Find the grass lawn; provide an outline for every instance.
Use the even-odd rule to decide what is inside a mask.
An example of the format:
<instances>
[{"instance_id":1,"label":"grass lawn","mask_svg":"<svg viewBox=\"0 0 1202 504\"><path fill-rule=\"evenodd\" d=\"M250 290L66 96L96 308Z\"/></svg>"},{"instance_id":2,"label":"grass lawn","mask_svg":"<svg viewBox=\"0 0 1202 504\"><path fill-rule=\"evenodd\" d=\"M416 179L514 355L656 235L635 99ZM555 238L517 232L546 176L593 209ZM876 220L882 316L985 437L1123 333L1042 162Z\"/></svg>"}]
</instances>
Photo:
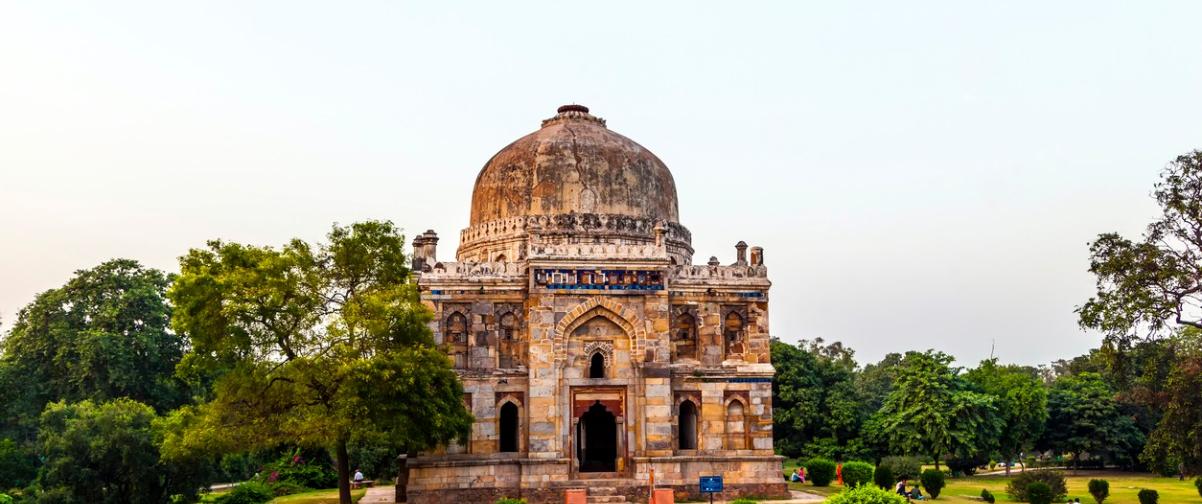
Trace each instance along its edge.
<instances>
[{"instance_id":1,"label":"grass lawn","mask_svg":"<svg viewBox=\"0 0 1202 504\"><path fill-rule=\"evenodd\" d=\"M1083 470L1075 473L1069 472L1067 479L1069 498L1080 497L1082 504L1090 504L1094 502L1087 490L1088 481L1095 478L1108 480L1110 484L1110 496L1105 504L1138 504L1137 492L1144 487L1159 491L1159 504L1202 504L1202 499L1190 479L1181 482L1176 478L1161 477L1145 473L1133 473ZM979 496L982 489L987 489L994 494L998 502L1013 502L1006 493L1007 477L1002 475L947 478L947 483L936 502L959 503L981 503ZM789 488L824 495L840 492L842 488L833 483L831 487L815 487L808 483L804 485L789 483ZM789 474L795 465L789 464L786 468Z\"/></svg>"},{"instance_id":2,"label":"grass lawn","mask_svg":"<svg viewBox=\"0 0 1202 504\"><path fill-rule=\"evenodd\" d=\"M338 493L337 489L329 489L327 490L320 490L279 497L271 501L271 503L290 504L338 504ZM362 498L367 489L352 490L352 498L355 503ZM206 495L201 501L206 503L211 502L218 496L226 492L217 492Z\"/></svg>"}]
</instances>

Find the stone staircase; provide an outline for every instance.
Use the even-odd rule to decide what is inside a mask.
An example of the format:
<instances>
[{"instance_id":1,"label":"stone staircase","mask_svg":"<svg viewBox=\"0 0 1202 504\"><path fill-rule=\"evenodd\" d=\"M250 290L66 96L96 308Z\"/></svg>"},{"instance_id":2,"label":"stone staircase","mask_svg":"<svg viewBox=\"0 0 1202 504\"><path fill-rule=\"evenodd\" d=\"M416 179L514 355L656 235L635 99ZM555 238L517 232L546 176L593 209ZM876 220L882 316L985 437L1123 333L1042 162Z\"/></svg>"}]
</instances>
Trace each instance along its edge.
<instances>
[{"instance_id":1,"label":"stone staircase","mask_svg":"<svg viewBox=\"0 0 1202 504\"><path fill-rule=\"evenodd\" d=\"M627 503L626 497L620 494L617 487L611 486L589 486L587 489L587 502L590 504L600 504Z\"/></svg>"}]
</instances>

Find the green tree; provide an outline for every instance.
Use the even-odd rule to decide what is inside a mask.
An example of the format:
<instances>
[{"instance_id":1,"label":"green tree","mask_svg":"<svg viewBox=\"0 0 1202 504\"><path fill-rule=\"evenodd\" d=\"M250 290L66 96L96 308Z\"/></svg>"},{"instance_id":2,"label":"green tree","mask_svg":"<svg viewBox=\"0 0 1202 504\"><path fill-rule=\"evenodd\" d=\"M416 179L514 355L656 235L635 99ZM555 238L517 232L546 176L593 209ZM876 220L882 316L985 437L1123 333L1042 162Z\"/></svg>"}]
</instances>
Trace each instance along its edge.
<instances>
[{"instance_id":1,"label":"green tree","mask_svg":"<svg viewBox=\"0 0 1202 504\"><path fill-rule=\"evenodd\" d=\"M37 480L39 502L115 504L160 504L195 501L199 490L206 481L209 464L194 460L164 461L158 449L162 431L160 420L151 407L123 397L107 403L80 402L76 403L57 402L49 405L41 416L38 434L39 451L45 459Z\"/></svg>"},{"instance_id":2,"label":"green tree","mask_svg":"<svg viewBox=\"0 0 1202 504\"><path fill-rule=\"evenodd\" d=\"M1006 463L1006 473L1009 474L1011 461L1016 460L1021 452L1031 449L1042 434L1047 417L1047 390L1039 380L1034 370L1017 366L999 366L996 359L981 361L980 366L966 373L964 378L982 392L993 396L999 419L999 431L996 441L997 449Z\"/></svg>"},{"instance_id":3,"label":"green tree","mask_svg":"<svg viewBox=\"0 0 1202 504\"><path fill-rule=\"evenodd\" d=\"M472 420L462 403L463 389L445 354L436 349L427 325L432 315L420 304L405 261L403 238L390 222L369 221L331 229L327 243L314 245L295 239L279 249L213 241L204 249L194 249L181 259L181 273L168 294L176 307L172 325L190 337L192 349L181 368L217 373L211 400L200 407L181 410L175 418L184 427L167 443L171 450L181 452L205 446L233 452L288 443L327 448L337 463L340 502L350 504L348 445L360 439L387 439L393 446L413 452L467 436Z\"/></svg>"},{"instance_id":4,"label":"green tree","mask_svg":"<svg viewBox=\"0 0 1202 504\"><path fill-rule=\"evenodd\" d=\"M1165 409L1155 429L1150 435L1141 458L1151 466L1172 466L1173 460L1183 465L1187 474L1202 474L1202 333L1191 328L1184 331L1177 337L1179 353L1165 384Z\"/></svg>"},{"instance_id":5,"label":"green tree","mask_svg":"<svg viewBox=\"0 0 1202 504\"><path fill-rule=\"evenodd\" d=\"M925 352L907 352L895 372L893 387L880 412L880 426L893 449L905 453L921 453L934 459L937 468L942 457L950 452L960 457L987 450L998 429L998 420L991 396L967 390L950 365L952 357L929 349Z\"/></svg>"},{"instance_id":6,"label":"green tree","mask_svg":"<svg viewBox=\"0 0 1202 504\"><path fill-rule=\"evenodd\" d=\"M1124 455L1143 443L1143 437L1130 417L1121 414L1113 392L1098 373L1085 372L1079 375L1062 376L1054 382L1048 396L1048 420L1044 435L1039 443L1040 447L1074 455L1075 462L1083 452L1112 457Z\"/></svg>"},{"instance_id":7,"label":"green tree","mask_svg":"<svg viewBox=\"0 0 1202 504\"><path fill-rule=\"evenodd\" d=\"M1141 240L1133 241L1115 233L1101 234L1090 246L1090 271L1097 276L1097 293L1077 310L1083 327L1102 331L1113 339L1126 340L1173 330L1176 324L1202 329L1202 314L1189 308L1202 304L1202 230L1202 151L1194 151L1179 157L1165 169L1152 194L1161 208L1161 217L1148 226Z\"/></svg>"},{"instance_id":8,"label":"green tree","mask_svg":"<svg viewBox=\"0 0 1202 504\"><path fill-rule=\"evenodd\" d=\"M178 406L188 397L181 382L174 377L174 369L184 352L185 339L169 329L171 310L165 295L170 282L169 276L157 270L145 268L133 260L115 259L88 270L81 270L63 286L43 292L19 312L16 322L0 346L0 389L0 418L7 434L17 440L32 442L39 415L47 403L55 401L107 400L126 397L149 405L162 412Z\"/></svg>"},{"instance_id":9,"label":"green tree","mask_svg":"<svg viewBox=\"0 0 1202 504\"><path fill-rule=\"evenodd\" d=\"M818 456L841 460L864 456L865 450L861 433L863 423L873 411L865 408L865 402L855 386L856 368L853 351L838 342L827 344L820 339L812 341L803 340L796 346L773 340L771 348L777 373L773 383L774 436L781 453L791 457Z\"/></svg>"}]
</instances>

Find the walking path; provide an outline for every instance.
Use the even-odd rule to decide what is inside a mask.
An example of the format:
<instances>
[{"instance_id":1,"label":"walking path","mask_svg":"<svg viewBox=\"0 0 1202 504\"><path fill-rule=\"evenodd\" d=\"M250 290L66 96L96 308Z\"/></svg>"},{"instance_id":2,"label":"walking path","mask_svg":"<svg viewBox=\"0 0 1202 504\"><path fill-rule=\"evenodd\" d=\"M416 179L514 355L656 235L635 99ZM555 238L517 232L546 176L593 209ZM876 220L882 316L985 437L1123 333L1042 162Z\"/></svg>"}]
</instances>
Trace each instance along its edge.
<instances>
[{"instance_id":1,"label":"walking path","mask_svg":"<svg viewBox=\"0 0 1202 504\"><path fill-rule=\"evenodd\" d=\"M368 488L363 498L359 500L359 504L395 504L395 487L391 486L379 486Z\"/></svg>"}]
</instances>

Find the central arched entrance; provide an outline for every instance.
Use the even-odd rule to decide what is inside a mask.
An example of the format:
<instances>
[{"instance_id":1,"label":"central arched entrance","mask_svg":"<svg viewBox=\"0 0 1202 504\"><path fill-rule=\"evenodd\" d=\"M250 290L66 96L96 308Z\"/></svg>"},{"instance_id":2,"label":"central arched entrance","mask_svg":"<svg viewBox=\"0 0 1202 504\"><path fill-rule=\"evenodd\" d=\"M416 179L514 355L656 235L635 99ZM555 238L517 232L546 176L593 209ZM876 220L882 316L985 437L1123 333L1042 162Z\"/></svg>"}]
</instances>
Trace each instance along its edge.
<instances>
[{"instance_id":1,"label":"central arched entrance","mask_svg":"<svg viewBox=\"0 0 1202 504\"><path fill-rule=\"evenodd\" d=\"M606 408L602 403L598 401L581 416L577 426L578 452L577 456L580 462L580 472L614 472L618 469L616 465L617 455L617 424L615 415Z\"/></svg>"}]
</instances>

